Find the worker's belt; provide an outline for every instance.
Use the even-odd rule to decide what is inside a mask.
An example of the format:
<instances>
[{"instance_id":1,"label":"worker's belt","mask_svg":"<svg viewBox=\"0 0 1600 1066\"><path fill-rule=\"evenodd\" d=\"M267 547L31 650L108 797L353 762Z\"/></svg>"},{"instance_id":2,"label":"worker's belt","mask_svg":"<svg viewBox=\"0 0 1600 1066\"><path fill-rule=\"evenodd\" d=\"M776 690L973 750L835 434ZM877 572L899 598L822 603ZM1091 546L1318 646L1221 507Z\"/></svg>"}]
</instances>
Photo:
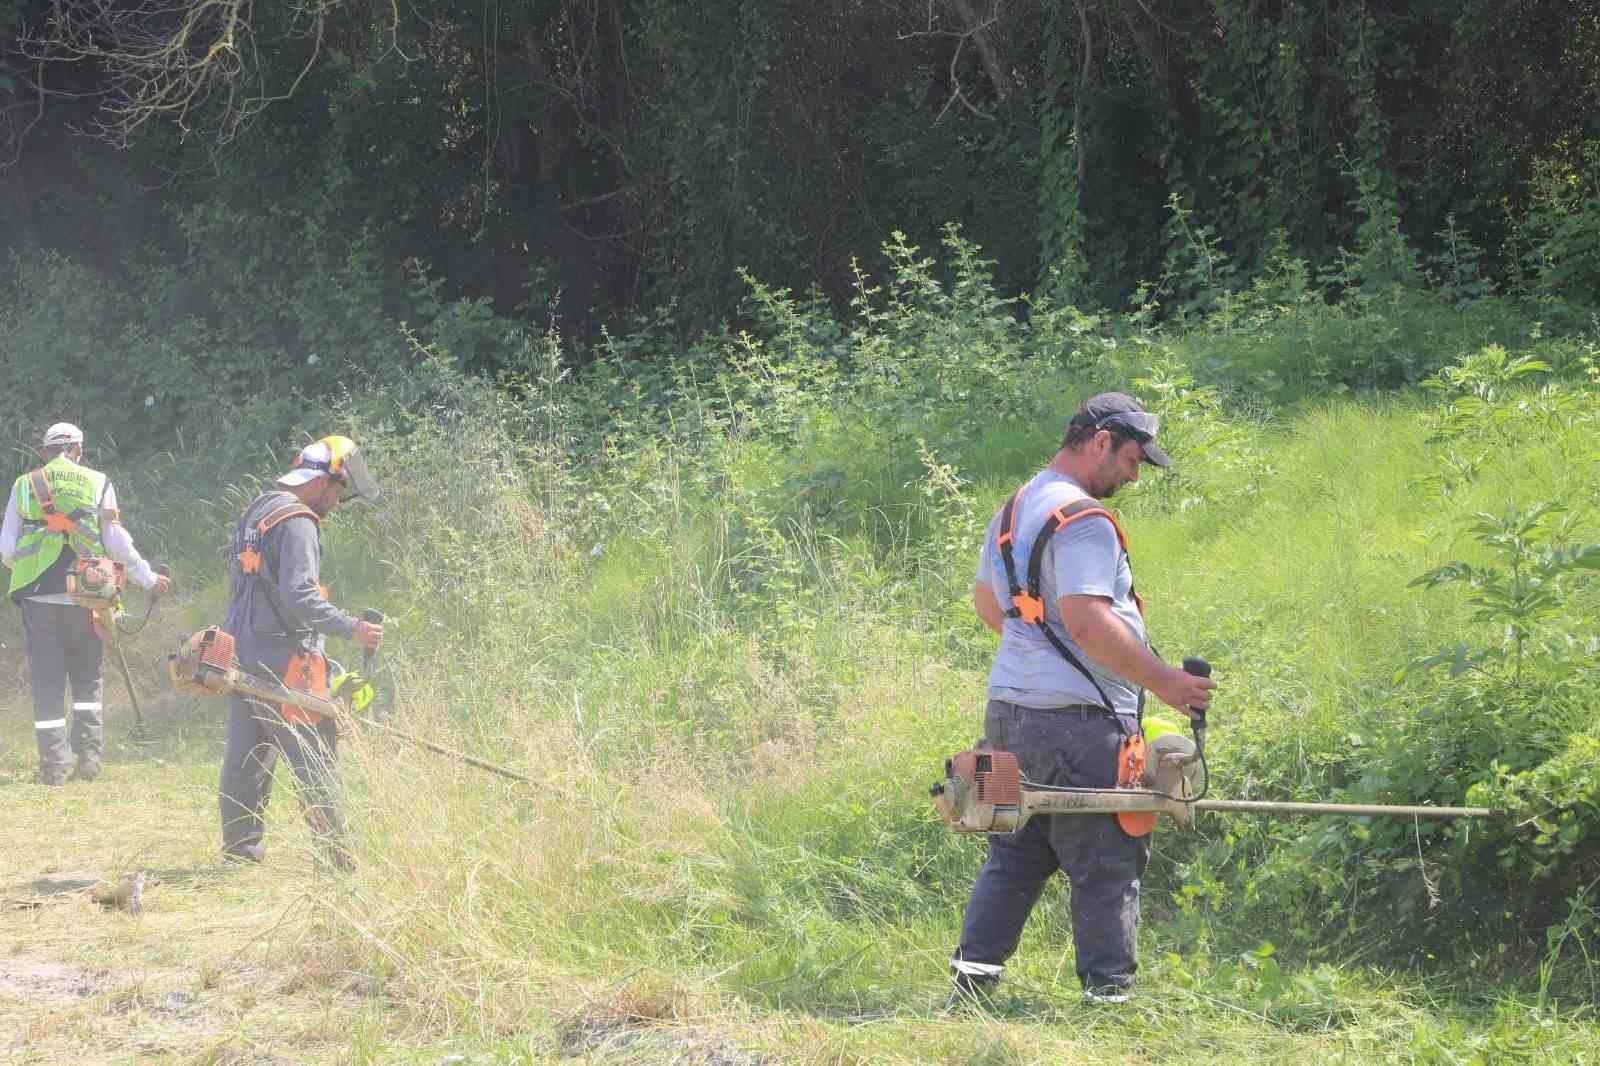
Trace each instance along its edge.
<instances>
[{"instance_id":1,"label":"worker's belt","mask_svg":"<svg viewBox=\"0 0 1600 1066\"><path fill-rule=\"evenodd\" d=\"M1085 720L1092 716L1108 716L1106 708L1093 704L1074 704L1046 707L1036 707L1015 703L1011 701L996 699L996 701L1021 710L1047 714L1075 714ZM1137 710L1115 711L1116 716L1137 717Z\"/></svg>"}]
</instances>

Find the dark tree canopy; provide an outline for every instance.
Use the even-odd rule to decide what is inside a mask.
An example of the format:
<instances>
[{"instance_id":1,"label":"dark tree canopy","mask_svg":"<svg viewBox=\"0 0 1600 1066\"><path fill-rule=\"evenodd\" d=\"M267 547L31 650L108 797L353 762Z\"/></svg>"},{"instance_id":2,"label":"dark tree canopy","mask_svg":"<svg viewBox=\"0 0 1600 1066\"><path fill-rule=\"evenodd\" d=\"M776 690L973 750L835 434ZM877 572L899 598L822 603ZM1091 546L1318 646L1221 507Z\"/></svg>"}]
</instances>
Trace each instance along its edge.
<instances>
[{"instance_id":1,"label":"dark tree canopy","mask_svg":"<svg viewBox=\"0 0 1600 1066\"><path fill-rule=\"evenodd\" d=\"M293 287L359 257L361 283L386 310L404 317L421 301L470 299L501 315L559 304L569 325L591 327L620 315L669 306L680 325L706 325L737 312L740 266L766 280L849 299L855 256L866 266L892 230L926 245L952 220L997 260L1001 284L1013 292L1046 286L1085 305L1119 305L1164 267L1175 203L1219 235L1242 282L1273 247L1318 262L1353 242L1373 197L1394 206L1406 239L1426 253L1448 224L1486 250L1491 273L1515 267L1504 239L1541 166L1576 175L1600 132L1600 14L1592 3L1527 0L1074 0L700 0L535 0L462 4L441 0L0 0L0 240L15 253L58 252L110 276L171 268L170 314L244 323L290 344L316 341Z\"/></svg>"}]
</instances>

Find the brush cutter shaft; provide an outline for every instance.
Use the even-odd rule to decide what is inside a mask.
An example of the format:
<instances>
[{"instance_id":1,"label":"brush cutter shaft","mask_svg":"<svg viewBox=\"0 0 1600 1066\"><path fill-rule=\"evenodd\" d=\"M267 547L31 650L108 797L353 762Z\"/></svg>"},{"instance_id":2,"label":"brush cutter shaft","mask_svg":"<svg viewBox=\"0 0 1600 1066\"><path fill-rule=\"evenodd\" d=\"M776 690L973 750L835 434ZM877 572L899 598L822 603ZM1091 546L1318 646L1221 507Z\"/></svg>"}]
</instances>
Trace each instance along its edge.
<instances>
[{"instance_id":1,"label":"brush cutter shaft","mask_svg":"<svg viewBox=\"0 0 1600 1066\"><path fill-rule=\"evenodd\" d=\"M1191 805L1200 811L1352 816L1396 816L1429 818L1490 817L1500 813L1494 809L1474 807L1443 807L1411 805L1350 804L1225 800L1200 800Z\"/></svg>"},{"instance_id":2,"label":"brush cutter shaft","mask_svg":"<svg viewBox=\"0 0 1600 1066\"><path fill-rule=\"evenodd\" d=\"M1287 814L1347 816L1392 816L1444 818L1459 817L1489 817L1497 812L1488 808L1409 805L1355 804L1227 800L1201 800L1185 803L1157 793L1132 790L1085 790L1075 793L1037 792L1023 785L1021 806L1031 815L1108 813L1124 811L1140 812L1151 811L1177 814L1186 809L1198 812Z\"/></svg>"},{"instance_id":3,"label":"brush cutter shaft","mask_svg":"<svg viewBox=\"0 0 1600 1066\"><path fill-rule=\"evenodd\" d=\"M484 759L463 753L368 717L356 719L362 724L421 747L435 753L500 776L526 784L537 784L534 779Z\"/></svg>"},{"instance_id":4,"label":"brush cutter shaft","mask_svg":"<svg viewBox=\"0 0 1600 1066\"><path fill-rule=\"evenodd\" d=\"M287 687L276 680L238 669L235 662L231 635L213 627L186 639L168 659L170 677L180 690L203 694L221 694L232 691L268 704L286 704L339 720L349 720L353 717L343 703L305 691ZM467 754L369 717L359 717L353 721L459 762L524 784L538 784L534 779L484 759Z\"/></svg>"},{"instance_id":5,"label":"brush cutter shaft","mask_svg":"<svg viewBox=\"0 0 1600 1066\"><path fill-rule=\"evenodd\" d=\"M306 691L289 688L276 681L258 676L235 668L227 672L225 683L227 689L267 702L291 705L324 716L336 718L344 713L344 708L331 700Z\"/></svg>"},{"instance_id":6,"label":"brush cutter shaft","mask_svg":"<svg viewBox=\"0 0 1600 1066\"><path fill-rule=\"evenodd\" d=\"M107 641L111 648L120 674L124 682L135 717L135 730L143 730L145 726L142 710L124 651L118 638L114 635L115 627L114 623L106 628L111 635Z\"/></svg>"}]
</instances>

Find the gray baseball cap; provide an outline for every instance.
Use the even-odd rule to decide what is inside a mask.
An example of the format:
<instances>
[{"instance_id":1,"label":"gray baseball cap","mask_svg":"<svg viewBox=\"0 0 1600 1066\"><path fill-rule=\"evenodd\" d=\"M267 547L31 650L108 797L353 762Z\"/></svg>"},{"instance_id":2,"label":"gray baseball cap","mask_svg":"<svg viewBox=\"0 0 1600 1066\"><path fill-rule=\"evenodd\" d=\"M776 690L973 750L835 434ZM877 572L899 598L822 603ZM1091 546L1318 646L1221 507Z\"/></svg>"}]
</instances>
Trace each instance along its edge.
<instances>
[{"instance_id":1,"label":"gray baseball cap","mask_svg":"<svg viewBox=\"0 0 1600 1066\"><path fill-rule=\"evenodd\" d=\"M1167 453L1155 443L1160 421L1158 416L1149 412L1132 396L1119 392L1107 392L1091 397L1072 416L1069 425L1114 430L1138 442L1146 462L1164 468L1171 466L1171 460Z\"/></svg>"}]
</instances>

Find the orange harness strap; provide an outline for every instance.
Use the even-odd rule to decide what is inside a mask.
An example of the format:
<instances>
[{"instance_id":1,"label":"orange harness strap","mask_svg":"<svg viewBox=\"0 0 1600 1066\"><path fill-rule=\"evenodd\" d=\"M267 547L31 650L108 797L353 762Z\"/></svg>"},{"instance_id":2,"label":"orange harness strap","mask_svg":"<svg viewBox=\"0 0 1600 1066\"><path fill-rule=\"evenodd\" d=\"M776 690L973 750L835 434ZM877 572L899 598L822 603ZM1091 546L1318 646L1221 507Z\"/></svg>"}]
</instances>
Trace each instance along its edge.
<instances>
[{"instance_id":1,"label":"orange harness strap","mask_svg":"<svg viewBox=\"0 0 1600 1066\"><path fill-rule=\"evenodd\" d=\"M313 510L297 502L284 505L262 517L253 528L246 532L243 545L238 553L238 559L241 571L247 574L260 574L262 560L261 543L268 531L280 523L295 517L310 517L320 528L320 518Z\"/></svg>"},{"instance_id":2,"label":"orange harness strap","mask_svg":"<svg viewBox=\"0 0 1600 1066\"><path fill-rule=\"evenodd\" d=\"M1005 614L1039 627L1056 651L1089 680L1101 699L1101 706L1125 734L1118 756L1118 788L1141 788L1146 764L1145 742L1139 730L1128 735L1099 682L1074 652L1055 633L1047 623L1041 589L1043 555L1050 538L1074 522L1096 515L1110 520L1123 553L1128 552L1128 539L1116 516L1090 497L1076 500L1052 511L1036 536L1030 552L1027 587L1019 582L1014 557L1015 525L1027 485L1022 486L1002 508L997 540L1013 605ZM1151 834L1158 818L1156 812L1119 812L1115 815L1123 831L1134 838ZM1144 602L1135 590L1130 590L1138 611L1144 615Z\"/></svg>"},{"instance_id":3,"label":"orange harness strap","mask_svg":"<svg viewBox=\"0 0 1600 1066\"><path fill-rule=\"evenodd\" d=\"M1147 758L1146 744L1141 732L1125 737L1119 751L1117 788L1143 789ZM1121 811L1116 813L1117 820L1124 832L1133 837L1141 837L1152 833L1158 818L1158 812L1135 812Z\"/></svg>"},{"instance_id":4,"label":"orange harness strap","mask_svg":"<svg viewBox=\"0 0 1600 1066\"><path fill-rule=\"evenodd\" d=\"M53 494L43 469L39 468L32 471L29 476L33 493L44 515L44 525L49 532L61 534L71 534L79 528L78 520L69 515L60 514L56 509Z\"/></svg>"}]
</instances>

